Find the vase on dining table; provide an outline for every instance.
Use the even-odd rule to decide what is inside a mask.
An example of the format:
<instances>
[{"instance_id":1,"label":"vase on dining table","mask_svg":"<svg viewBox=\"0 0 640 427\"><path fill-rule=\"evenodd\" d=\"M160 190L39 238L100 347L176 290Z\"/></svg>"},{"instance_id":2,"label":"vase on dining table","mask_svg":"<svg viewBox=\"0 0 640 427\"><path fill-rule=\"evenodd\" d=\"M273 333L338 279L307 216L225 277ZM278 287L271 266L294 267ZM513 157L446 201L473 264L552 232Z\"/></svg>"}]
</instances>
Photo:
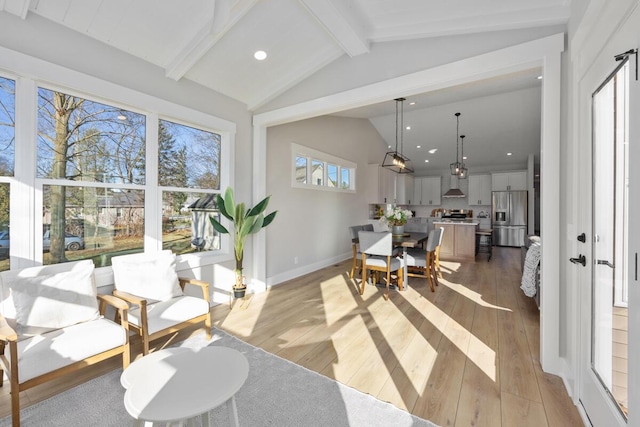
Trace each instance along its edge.
<instances>
[{"instance_id":1,"label":"vase on dining table","mask_svg":"<svg viewBox=\"0 0 640 427\"><path fill-rule=\"evenodd\" d=\"M404 225L393 225L392 228L392 235L397 235L399 236L404 234Z\"/></svg>"}]
</instances>

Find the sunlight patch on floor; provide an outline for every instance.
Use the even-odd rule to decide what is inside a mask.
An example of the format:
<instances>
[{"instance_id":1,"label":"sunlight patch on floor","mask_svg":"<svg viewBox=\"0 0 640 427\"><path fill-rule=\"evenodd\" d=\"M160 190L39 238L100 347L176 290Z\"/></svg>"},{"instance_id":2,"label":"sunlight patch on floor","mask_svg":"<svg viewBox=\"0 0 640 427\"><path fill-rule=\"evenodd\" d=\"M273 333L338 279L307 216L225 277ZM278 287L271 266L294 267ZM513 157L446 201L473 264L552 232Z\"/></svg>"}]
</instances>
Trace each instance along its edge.
<instances>
[{"instance_id":1,"label":"sunlight patch on floor","mask_svg":"<svg viewBox=\"0 0 640 427\"><path fill-rule=\"evenodd\" d=\"M429 300L423 298L418 300L427 307L423 308L418 309L424 314L426 319L442 333L444 337L452 342L458 349L493 381L496 381L496 352L488 346L456 321L441 310ZM409 300L412 304L416 305L414 300Z\"/></svg>"},{"instance_id":2,"label":"sunlight patch on floor","mask_svg":"<svg viewBox=\"0 0 640 427\"><path fill-rule=\"evenodd\" d=\"M502 310L511 312L512 310L508 308L494 305L487 302L482 299L482 295L478 293L471 290L465 286L457 283L453 283L445 280L444 279L440 279L439 283L448 287L449 288L462 295L481 306L498 310Z\"/></svg>"}]
</instances>

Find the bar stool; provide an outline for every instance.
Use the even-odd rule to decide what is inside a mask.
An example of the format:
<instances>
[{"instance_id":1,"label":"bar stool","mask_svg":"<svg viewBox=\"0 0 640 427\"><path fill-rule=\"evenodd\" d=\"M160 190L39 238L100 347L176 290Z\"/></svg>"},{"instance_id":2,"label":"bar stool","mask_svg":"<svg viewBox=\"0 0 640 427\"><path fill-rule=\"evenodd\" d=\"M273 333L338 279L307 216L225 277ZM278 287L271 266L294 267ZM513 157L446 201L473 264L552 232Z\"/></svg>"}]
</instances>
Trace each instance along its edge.
<instances>
[{"instance_id":1,"label":"bar stool","mask_svg":"<svg viewBox=\"0 0 640 427\"><path fill-rule=\"evenodd\" d=\"M492 239L493 229L476 229L476 256L480 253L488 253L488 261L490 261L492 254Z\"/></svg>"}]
</instances>

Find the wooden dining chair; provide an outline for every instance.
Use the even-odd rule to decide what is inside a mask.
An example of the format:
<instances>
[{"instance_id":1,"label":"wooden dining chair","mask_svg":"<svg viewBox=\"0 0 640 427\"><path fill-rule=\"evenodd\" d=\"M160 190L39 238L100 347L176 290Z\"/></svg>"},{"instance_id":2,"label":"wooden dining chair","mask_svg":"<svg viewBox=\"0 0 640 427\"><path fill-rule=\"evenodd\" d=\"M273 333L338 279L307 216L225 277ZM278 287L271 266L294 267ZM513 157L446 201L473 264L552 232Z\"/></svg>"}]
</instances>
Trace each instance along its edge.
<instances>
[{"instance_id":1,"label":"wooden dining chair","mask_svg":"<svg viewBox=\"0 0 640 427\"><path fill-rule=\"evenodd\" d=\"M397 280L399 289L403 290L403 270L401 260L395 257L391 232L358 231L359 238L360 250L362 254L362 280L360 294L363 295L365 284L368 280L368 271L384 272L386 281L386 292L384 296L385 300L389 300L389 288L391 281L391 272L397 272ZM374 274L373 283L375 286L376 280Z\"/></svg>"},{"instance_id":2,"label":"wooden dining chair","mask_svg":"<svg viewBox=\"0 0 640 427\"><path fill-rule=\"evenodd\" d=\"M359 238L358 232L363 230L363 225L357 225L355 226L350 226L349 229L351 237L352 245L352 250L353 254L352 265L350 273L350 279L353 279L356 268L361 272L361 261L362 255L359 249L359 243L355 240Z\"/></svg>"},{"instance_id":3,"label":"wooden dining chair","mask_svg":"<svg viewBox=\"0 0 640 427\"><path fill-rule=\"evenodd\" d=\"M440 250L445 230L444 227L438 227L441 231L439 239L437 246L435 250L435 265L437 273L439 278L443 278L442 273L440 267Z\"/></svg>"},{"instance_id":4,"label":"wooden dining chair","mask_svg":"<svg viewBox=\"0 0 640 427\"><path fill-rule=\"evenodd\" d=\"M436 252L437 248L440 244L443 232L443 228L436 228L430 231L425 249L415 248L409 248L403 261L405 262L408 268L407 276L426 278L428 281L431 292L435 291L434 283L438 287L438 274L436 270Z\"/></svg>"}]
</instances>

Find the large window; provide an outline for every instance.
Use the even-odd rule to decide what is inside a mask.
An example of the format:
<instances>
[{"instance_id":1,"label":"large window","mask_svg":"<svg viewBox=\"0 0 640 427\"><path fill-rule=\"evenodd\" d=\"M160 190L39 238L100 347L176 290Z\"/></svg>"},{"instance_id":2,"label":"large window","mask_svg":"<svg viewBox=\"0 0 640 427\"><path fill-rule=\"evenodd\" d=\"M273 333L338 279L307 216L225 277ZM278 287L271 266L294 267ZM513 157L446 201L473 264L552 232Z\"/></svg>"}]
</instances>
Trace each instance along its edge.
<instances>
[{"instance_id":1,"label":"large window","mask_svg":"<svg viewBox=\"0 0 640 427\"><path fill-rule=\"evenodd\" d=\"M0 271L9 269L10 231L9 227L10 223L10 177L14 175L15 153L15 81L10 79L0 77Z\"/></svg>"},{"instance_id":2,"label":"large window","mask_svg":"<svg viewBox=\"0 0 640 427\"><path fill-rule=\"evenodd\" d=\"M7 270L15 259L22 266L29 262L48 264L91 258L97 267L110 266L112 256L168 248L178 254L197 253L208 256L207 260L227 259L230 255L229 239L217 235L210 224L210 217L218 217L214 196L230 184L231 166L229 160L235 124L156 98L124 89L110 91L106 83L84 75L85 93L41 85L29 77L13 80L0 75L0 270ZM24 108L15 117L14 106L17 100L34 109L30 112ZM125 99L108 100L114 92ZM16 209L9 210L10 194ZM15 164L24 164L14 173ZM21 129L17 141L15 129Z\"/></svg>"},{"instance_id":3,"label":"large window","mask_svg":"<svg viewBox=\"0 0 640 427\"><path fill-rule=\"evenodd\" d=\"M220 218L214 194L208 194L193 190L208 189L220 190L220 181L221 139L219 134L165 120L159 120L159 144L158 177L163 194L162 205L162 234L163 248L172 250L176 253L185 253L197 251L220 249L219 235L211 224L210 217Z\"/></svg>"}]
</instances>

